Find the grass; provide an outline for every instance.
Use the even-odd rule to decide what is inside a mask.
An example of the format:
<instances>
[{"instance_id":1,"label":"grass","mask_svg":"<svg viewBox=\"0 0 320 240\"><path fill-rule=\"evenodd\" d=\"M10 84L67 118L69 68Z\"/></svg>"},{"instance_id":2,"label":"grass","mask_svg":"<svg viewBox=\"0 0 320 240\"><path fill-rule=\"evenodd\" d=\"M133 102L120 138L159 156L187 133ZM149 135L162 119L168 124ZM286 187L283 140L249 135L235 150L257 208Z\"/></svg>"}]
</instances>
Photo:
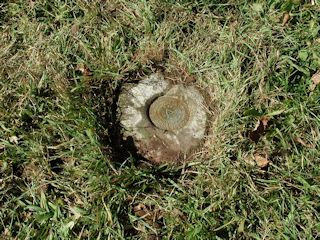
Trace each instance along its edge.
<instances>
[{"instance_id":1,"label":"grass","mask_svg":"<svg viewBox=\"0 0 320 240\"><path fill-rule=\"evenodd\" d=\"M291 1L269 0L265 1L233 0L211 1L206 0L156 1L135 0L99 1L74 0L30 1L15 0L0 2L0 239L316 239L320 237L320 143L320 88L310 92L311 76L320 69L320 2L312 6L309 1ZM207 91L215 105L215 118L209 123L210 131L203 150L189 163L179 166L151 166L141 163L133 156L124 158L121 147L110 130L114 127L116 94L121 84L162 69L175 81L186 82L196 78L196 84ZM262 116L269 116L268 126L255 143L247 137ZM256 153L268 157L269 165L263 168L250 164ZM292 16L287 24L282 23L285 12Z\"/></svg>"}]
</instances>

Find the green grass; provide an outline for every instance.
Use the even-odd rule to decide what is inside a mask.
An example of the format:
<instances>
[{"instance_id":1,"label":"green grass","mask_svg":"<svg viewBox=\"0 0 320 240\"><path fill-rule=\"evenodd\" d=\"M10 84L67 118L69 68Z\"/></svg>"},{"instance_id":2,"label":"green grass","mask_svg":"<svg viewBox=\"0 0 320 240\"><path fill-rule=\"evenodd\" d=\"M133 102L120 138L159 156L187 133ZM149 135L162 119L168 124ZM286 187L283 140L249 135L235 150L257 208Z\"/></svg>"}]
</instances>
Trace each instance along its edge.
<instances>
[{"instance_id":1,"label":"green grass","mask_svg":"<svg viewBox=\"0 0 320 240\"><path fill-rule=\"evenodd\" d=\"M310 1L293 1L269 0L265 1L153 0L114 0L99 1L74 0L30 1L15 0L0 2L0 239L316 239L320 237L320 88L310 92L311 76L320 69L320 3L311 6ZM110 141L110 115L114 115L112 102L120 84L160 70L179 82L195 79L198 86L207 90L214 105L212 121L204 150L195 156L191 162L180 166L152 166L140 163L134 156L124 161L112 146L116 140ZM248 135L262 116L270 116L268 127L257 143L250 140ZM271 163L264 169L249 164L255 154L267 155ZM92 71L92 76L84 76L78 69L82 63ZM282 24L284 12L290 13L291 18L287 24Z\"/></svg>"}]
</instances>

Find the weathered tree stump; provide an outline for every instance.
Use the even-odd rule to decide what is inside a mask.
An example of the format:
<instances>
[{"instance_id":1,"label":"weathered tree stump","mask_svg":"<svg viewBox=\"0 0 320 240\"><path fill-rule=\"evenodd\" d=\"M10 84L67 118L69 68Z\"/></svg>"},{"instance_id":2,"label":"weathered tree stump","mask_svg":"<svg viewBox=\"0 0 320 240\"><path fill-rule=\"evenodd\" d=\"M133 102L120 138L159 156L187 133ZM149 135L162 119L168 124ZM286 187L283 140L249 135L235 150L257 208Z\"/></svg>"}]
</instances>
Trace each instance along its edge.
<instances>
[{"instance_id":1,"label":"weathered tree stump","mask_svg":"<svg viewBox=\"0 0 320 240\"><path fill-rule=\"evenodd\" d=\"M153 74L142 80L138 84L126 83L119 97L119 105L120 122L123 129L123 138L132 137L135 145L141 155L145 158L156 164L165 163L174 163L180 160L187 158L191 151L199 145L205 134L206 128L207 116L204 105L204 99L199 90L192 86L174 85L167 80L160 74Z\"/></svg>"}]
</instances>

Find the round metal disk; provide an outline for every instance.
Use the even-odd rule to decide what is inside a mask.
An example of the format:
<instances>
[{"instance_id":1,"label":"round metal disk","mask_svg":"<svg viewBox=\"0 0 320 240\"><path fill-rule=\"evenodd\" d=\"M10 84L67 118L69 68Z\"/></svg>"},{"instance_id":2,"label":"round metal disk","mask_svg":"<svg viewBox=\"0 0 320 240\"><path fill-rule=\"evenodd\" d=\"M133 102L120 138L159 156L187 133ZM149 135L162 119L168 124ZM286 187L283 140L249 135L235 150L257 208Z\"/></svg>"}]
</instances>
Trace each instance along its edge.
<instances>
[{"instance_id":1,"label":"round metal disk","mask_svg":"<svg viewBox=\"0 0 320 240\"><path fill-rule=\"evenodd\" d=\"M176 97L168 96L163 96L156 99L151 105L149 109L149 116L153 124L157 127L163 130L168 130L173 131L178 130L184 127L188 123L190 116L190 111L185 101Z\"/></svg>"}]
</instances>

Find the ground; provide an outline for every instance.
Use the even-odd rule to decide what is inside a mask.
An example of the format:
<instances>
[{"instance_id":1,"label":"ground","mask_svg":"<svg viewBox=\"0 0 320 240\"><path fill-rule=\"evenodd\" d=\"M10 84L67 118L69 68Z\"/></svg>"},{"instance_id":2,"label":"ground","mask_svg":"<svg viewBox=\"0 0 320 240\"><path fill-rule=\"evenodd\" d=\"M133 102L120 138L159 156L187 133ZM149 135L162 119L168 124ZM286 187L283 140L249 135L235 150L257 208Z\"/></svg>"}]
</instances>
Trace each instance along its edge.
<instances>
[{"instance_id":1,"label":"ground","mask_svg":"<svg viewBox=\"0 0 320 240\"><path fill-rule=\"evenodd\" d=\"M320 129L320 89L318 72L320 68L320 1L284 0L251 1L247 0L149 0L54 0L50 1L2 0L0 6L0 239L316 239L320 237ZM209 110L215 117L208 123L209 129L203 149L199 150L187 164L154 166L140 160L133 148L129 156L120 138L116 111L118 95L124 82L134 82L149 74L162 71L174 81L196 85L206 91L214 104Z\"/></svg>"}]
</instances>

